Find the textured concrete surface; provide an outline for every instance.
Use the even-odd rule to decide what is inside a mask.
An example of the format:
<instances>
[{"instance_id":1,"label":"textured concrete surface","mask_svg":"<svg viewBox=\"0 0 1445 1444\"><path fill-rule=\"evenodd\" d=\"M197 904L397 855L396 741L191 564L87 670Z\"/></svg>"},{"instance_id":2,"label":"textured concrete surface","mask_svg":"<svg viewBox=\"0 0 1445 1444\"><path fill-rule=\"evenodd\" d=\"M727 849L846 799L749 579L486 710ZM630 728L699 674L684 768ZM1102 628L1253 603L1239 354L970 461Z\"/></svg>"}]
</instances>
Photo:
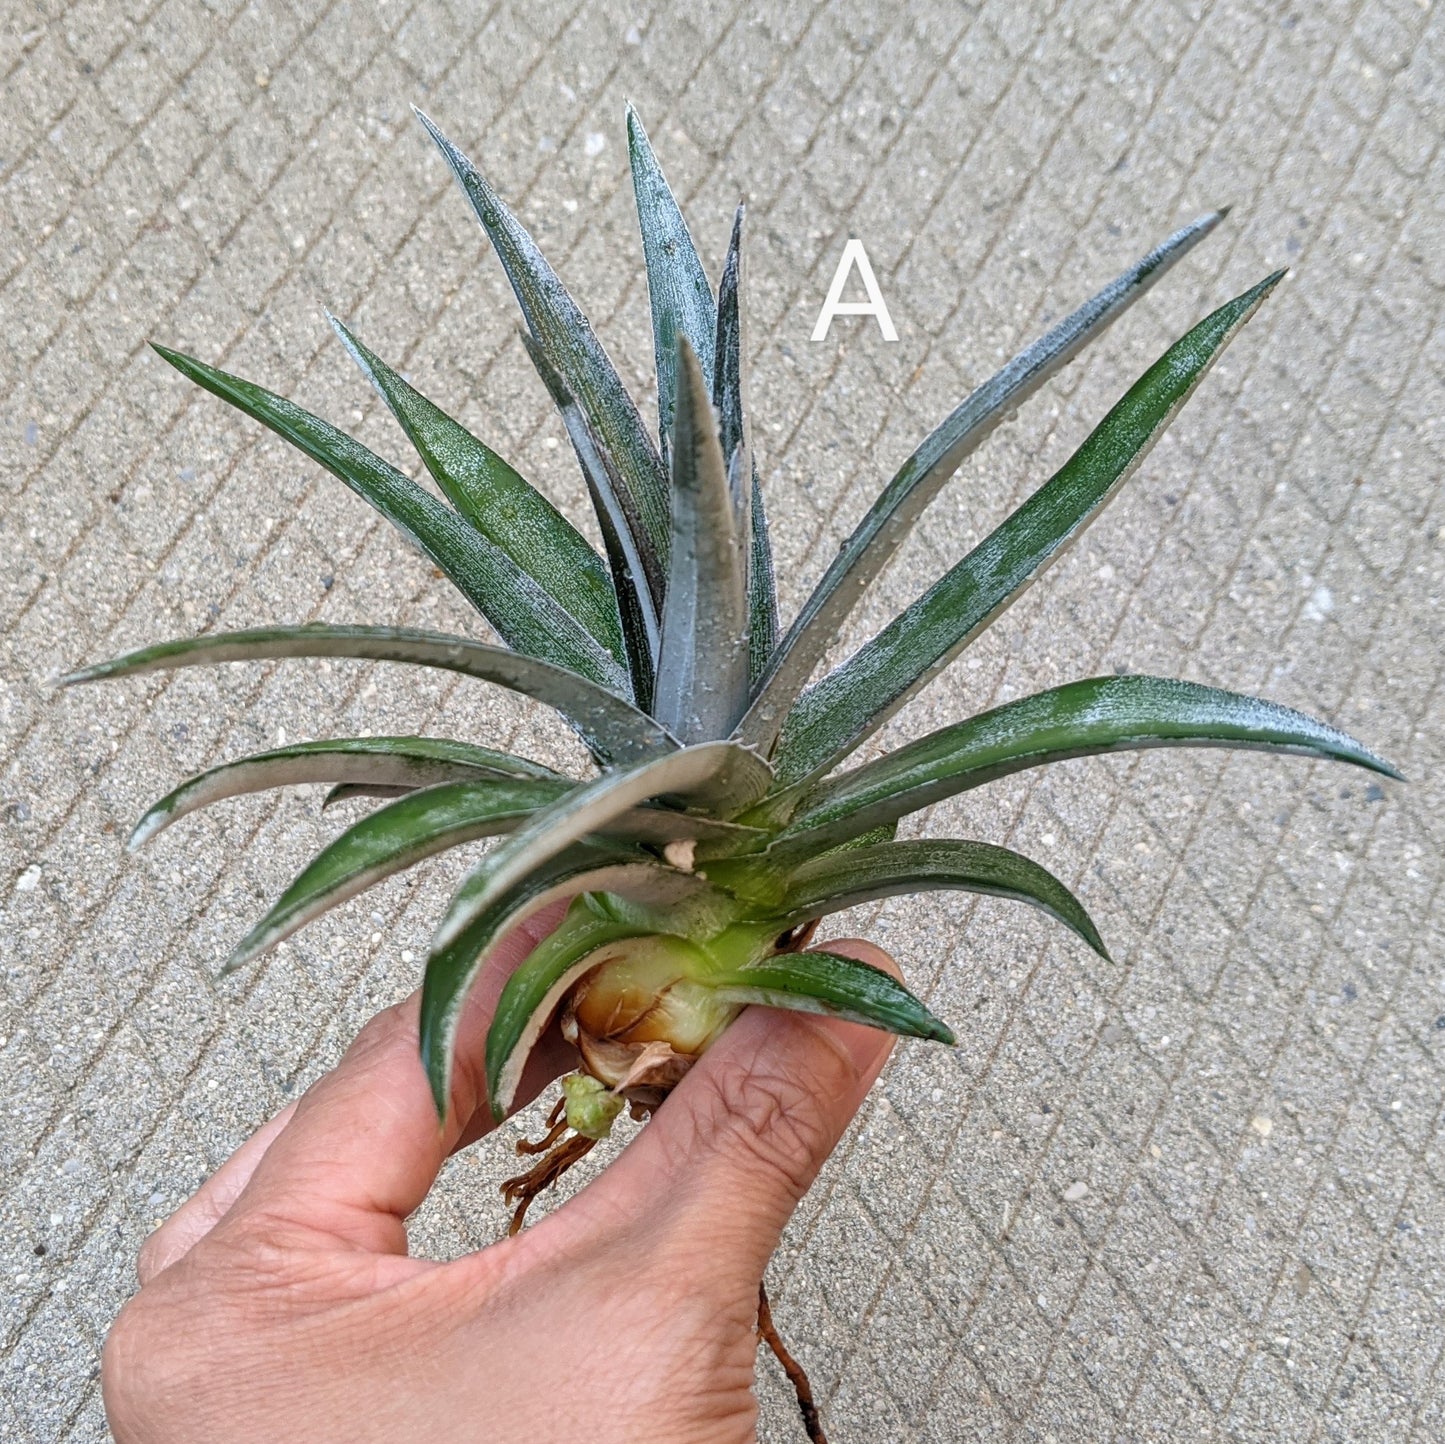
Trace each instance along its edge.
<instances>
[{"instance_id":1,"label":"textured concrete surface","mask_svg":"<svg viewBox=\"0 0 1445 1444\"><path fill-rule=\"evenodd\" d=\"M325 302L580 513L584 495L519 348L501 274L406 108L419 100L483 162L553 254L627 372L644 386L652 361L620 124L624 97L637 101L714 268L739 194L750 199L752 391L787 605L794 607L876 487L954 400L1060 312L1206 205L1233 202L1230 223L966 467L855 622L860 640L1063 459L1128 380L1191 320L1282 262L1295 269L1112 509L1062 565L889 730L894 738L1063 678L1129 667L1255 690L1351 727L1406 769L1408 789L1309 762L1203 752L1077 762L985 789L925 820L1024 848L1079 888L1119 959L1109 967L1033 916L988 900L887 904L850 923L890 945L963 1041L956 1052L905 1045L776 1260L777 1313L820 1389L835 1440L1420 1440L1445 1438L1445 1157L1439 1144L1445 1002L1439 893L1445 810L1439 767L1445 243L1438 152L1445 87L1445 20L1429 0L713 4L119 0L6 0L0 15L0 510L3 521L0 772L0 1435L9 1440L102 1439L96 1349L129 1288L137 1243L258 1123L329 1064L364 1017L408 988L454 864L410 874L314 926L244 977L215 981L225 949L336 824L305 791L219 806L129 860L120 842L141 806L189 770L284 737L415 728L498 742L548 760L577 760L561 730L533 709L470 683L349 664L230 668L56 696L44 682L61 665L204 627L311 618L471 626L430 570L340 486L170 373L141 344L162 338L269 383L401 458L406 449L323 325ZM446 1254L497 1236L505 1138L455 1163L417 1225L417 1247ZM865 239L902 338L888 346L865 319L807 338L846 237ZM761 1370L764 1439L799 1438L780 1379Z\"/></svg>"}]
</instances>

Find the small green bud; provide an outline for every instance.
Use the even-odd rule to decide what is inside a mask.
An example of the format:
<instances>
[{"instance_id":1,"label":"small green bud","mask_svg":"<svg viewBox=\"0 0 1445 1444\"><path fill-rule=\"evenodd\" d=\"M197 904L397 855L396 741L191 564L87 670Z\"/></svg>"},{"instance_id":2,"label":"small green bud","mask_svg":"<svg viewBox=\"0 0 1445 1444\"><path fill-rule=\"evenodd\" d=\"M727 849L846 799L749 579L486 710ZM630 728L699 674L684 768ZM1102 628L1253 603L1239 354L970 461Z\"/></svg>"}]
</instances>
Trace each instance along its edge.
<instances>
[{"instance_id":1,"label":"small green bud","mask_svg":"<svg viewBox=\"0 0 1445 1444\"><path fill-rule=\"evenodd\" d=\"M623 1108L624 1100L613 1092L603 1083L587 1074L575 1073L563 1078L562 1083L566 1104L565 1114L568 1125L579 1134L595 1140L608 1138L613 1123Z\"/></svg>"}]
</instances>

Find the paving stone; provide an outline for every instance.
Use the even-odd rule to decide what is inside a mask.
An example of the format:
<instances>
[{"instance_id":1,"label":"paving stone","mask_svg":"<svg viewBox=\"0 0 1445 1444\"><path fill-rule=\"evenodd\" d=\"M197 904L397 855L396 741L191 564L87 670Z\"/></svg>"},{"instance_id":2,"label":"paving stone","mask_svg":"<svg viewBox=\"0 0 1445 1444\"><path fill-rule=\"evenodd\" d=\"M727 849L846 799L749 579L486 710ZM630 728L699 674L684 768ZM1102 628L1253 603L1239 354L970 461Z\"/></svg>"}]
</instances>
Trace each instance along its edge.
<instances>
[{"instance_id":1,"label":"paving stone","mask_svg":"<svg viewBox=\"0 0 1445 1444\"><path fill-rule=\"evenodd\" d=\"M326 334L317 297L343 312L594 534L564 441L520 354L507 285L405 107L422 100L484 160L645 392L652 355L619 122L623 97L638 100L714 273L736 195L749 199L753 434L776 528L784 609L796 608L881 481L970 387L1181 217L1232 200L1229 225L974 456L849 624L838 661L1049 475L1177 329L1282 262L1293 272L1099 527L1007 619L889 726L889 743L1079 674L1147 670L1262 693L1355 730L1413 778L1409 789L1296 761L1163 752L1025 774L937 808L907 835L958 829L1038 856L1081 894L1117 959L1108 964L1007 904L956 897L863 910L839 923L877 936L961 1037L957 1053L901 1045L875 1099L800 1212L775 1264L780 1321L814 1375L834 1439L1421 1440L1440 1434L1445 995L1435 920L1445 849L1438 728L1445 329L1440 237L1441 9L1398 0L1308 6L1042 3L666 7L633 17L611 6L344 5L71 3L0 30L0 536L0 878L3 1227L0 1435L48 1441L106 1438L94 1362L142 1237L267 1114L334 1060L366 1016L404 994L451 874L419 871L313 926L246 979L215 983L226 950L338 823L309 796L229 802L125 858L120 843L136 812L184 773L288 736L411 729L476 737L575 768L577 743L536 707L479 685L353 664L234 667L56 695L45 679L74 660L209 626L312 618L474 628L428 567L327 476L181 382L142 343L165 339L296 395L394 457L401 442ZM506 1153L483 1142L454 1163L413 1228L417 1250L444 1257L496 1234ZM825 345L807 339L844 236L864 238L902 336L890 347L865 318L840 318ZM786 1386L763 1371L761 1439L798 1437Z\"/></svg>"}]
</instances>

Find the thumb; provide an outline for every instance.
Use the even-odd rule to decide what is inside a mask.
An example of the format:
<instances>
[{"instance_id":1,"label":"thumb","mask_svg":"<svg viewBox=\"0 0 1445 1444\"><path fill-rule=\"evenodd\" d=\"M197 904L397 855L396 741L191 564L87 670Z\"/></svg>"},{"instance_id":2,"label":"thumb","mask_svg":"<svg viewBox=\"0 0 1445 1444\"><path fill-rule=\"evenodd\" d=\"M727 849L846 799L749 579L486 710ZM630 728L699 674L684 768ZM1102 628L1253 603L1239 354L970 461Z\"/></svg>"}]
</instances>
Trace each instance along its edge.
<instances>
[{"instance_id":1,"label":"thumb","mask_svg":"<svg viewBox=\"0 0 1445 1444\"><path fill-rule=\"evenodd\" d=\"M636 1221L658 1242L670 1236L691 1254L702 1253L734 1276L740 1268L759 1278L791 1215L849 1125L892 1050L893 1035L866 1026L809 1014L753 1006L699 1059L630 1147L578 1198ZM899 976L896 964L876 946L860 940L844 940L827 948Z\"/></svg>"}]
</instances>

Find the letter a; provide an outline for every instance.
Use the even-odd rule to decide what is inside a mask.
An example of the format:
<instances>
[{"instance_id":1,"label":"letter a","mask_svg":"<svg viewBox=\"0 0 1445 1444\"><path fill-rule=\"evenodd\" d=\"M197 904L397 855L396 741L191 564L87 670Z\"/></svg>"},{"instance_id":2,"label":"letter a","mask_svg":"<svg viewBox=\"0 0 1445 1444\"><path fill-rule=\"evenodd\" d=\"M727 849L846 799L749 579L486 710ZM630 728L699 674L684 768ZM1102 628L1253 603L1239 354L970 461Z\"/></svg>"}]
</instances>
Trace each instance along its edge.
<instances>
[{"instance_id":1,"label":"letter a","mask_svg":"<svg viewBox=\"0 0 1445 1444\"><path fill-rule=\"evenodd\" d=\"M896 342L898 337L861 239L848 239L811 337L816 342L826 339L834 315L875 315L885 341ZM855 264L868 298L868 302L844 302L840 299L850 271Z\"/></svg>"}]
</instances>

